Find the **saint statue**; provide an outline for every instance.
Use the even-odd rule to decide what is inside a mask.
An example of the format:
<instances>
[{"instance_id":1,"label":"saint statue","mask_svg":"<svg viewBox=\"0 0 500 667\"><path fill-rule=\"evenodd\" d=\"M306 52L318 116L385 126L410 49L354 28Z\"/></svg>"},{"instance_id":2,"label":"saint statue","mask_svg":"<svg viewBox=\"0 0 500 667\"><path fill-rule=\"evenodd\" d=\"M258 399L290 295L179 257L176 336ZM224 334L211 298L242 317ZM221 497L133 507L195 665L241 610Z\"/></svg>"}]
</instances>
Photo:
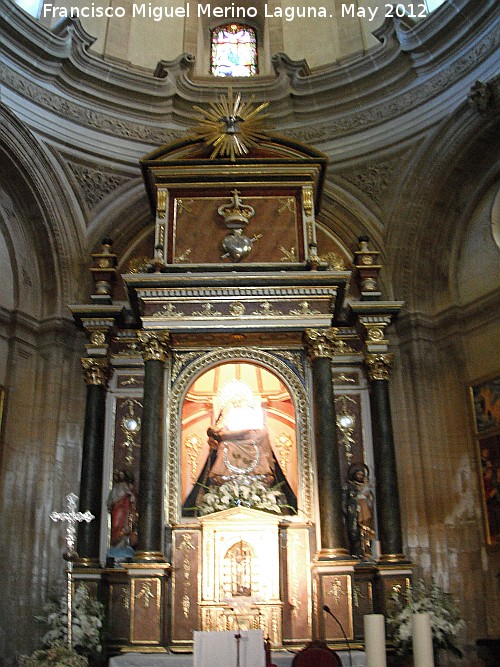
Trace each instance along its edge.
<instances>
[{"instance_id":1,"label":"saint statue","mask_svg":"<svg viewBox=\"0 0 500 667\"><path fill-rule=\"evenodd\" d=\"M348 468L347 482L343 489L343 512L347 529L351 554L365 560L372 558L372 543L375 535L374 526L374 499L372 486L369 480L369 470L365 463L354 463Z\"/></svg>"},{"instance_id":2,"label":"saint statue","mask_svg":"<svg viewBox=\"0 0 500 667\"><path fill-rule=\"evenodd\" d=\"M114 473L113 485L108 497L107 505L111 516L111 525L110 548L107 553L107 557L117 562L131 559L135 553L134 548L137 543L137 496L135 491L133 474L127 470L119 470Z\"/></svg>"}]
</instances>

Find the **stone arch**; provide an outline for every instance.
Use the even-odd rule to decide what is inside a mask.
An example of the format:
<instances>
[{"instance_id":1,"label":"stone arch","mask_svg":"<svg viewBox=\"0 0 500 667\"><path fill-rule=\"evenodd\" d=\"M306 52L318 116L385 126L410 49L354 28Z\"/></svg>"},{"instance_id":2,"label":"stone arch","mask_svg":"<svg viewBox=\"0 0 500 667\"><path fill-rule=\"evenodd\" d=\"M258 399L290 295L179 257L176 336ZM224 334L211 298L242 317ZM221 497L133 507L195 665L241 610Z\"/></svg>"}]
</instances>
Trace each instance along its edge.
<instances>
[{"instance_id":1,"label":"stone arch","mask_svg":"<svg viewBox=\"0 0 500 667\"><path fill-rule=\"evenodd\" d=\"M388 224L389 233L386 240L387 251L393 274L393 279L409 309L434 312L447 307L456 296L450 277L453 272L452 266L472 212L479 203L486 189L490 187L495 175L497 158L496 139L498 129L493 115L483 115L463 104L455 113L440 124L433 133L428 135L407 169L398 198L399 205Z\"/></svg>"},{"instance_id":2,"label":"stone arch","mask_svg":"<svg viewBox=\"0 0 500 667\"><path fill-rule=\"evenodd\" d=\"M36 290L31 299L41 310L39 317L65 314L65 304L74 300L78 287L78 277L75 273L75 265L81 266L81 246L76 213L70 205L67 190L57 176L60 170L56 169L53 161L45 149L24 125L8 110L2 105L0 112L2 119L0 126L1 149L0 158L1 185L22 228L18 224L16 231L14 217L9 215L11 242L15 248L24 235L24 242L34 258L39 275L28 281ZM19 290L18 307L24 308L22 290Z\"/></svg>"}]
</instances>

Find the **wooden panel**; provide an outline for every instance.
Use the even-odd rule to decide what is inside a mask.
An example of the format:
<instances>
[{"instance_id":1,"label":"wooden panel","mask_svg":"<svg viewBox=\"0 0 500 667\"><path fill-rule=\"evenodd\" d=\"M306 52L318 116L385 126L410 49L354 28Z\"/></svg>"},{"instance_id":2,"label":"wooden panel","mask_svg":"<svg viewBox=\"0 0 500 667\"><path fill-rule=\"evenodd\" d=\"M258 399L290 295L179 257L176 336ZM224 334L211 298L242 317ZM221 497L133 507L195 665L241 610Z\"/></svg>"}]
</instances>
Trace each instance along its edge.
<instances>
[{"instance_id":1,"label":"wooden panel","mask_svg":"<svg viewBox=\"0 0 500 667\"><path fill-rule=\"evenodd\" d=\"M192 631L198 628L199 572L199 554L200 532L196 530L175 530L173 534L173 549L172 558L173 562L172 585L173 608L172 619L172 642L187 641L192 641Z\"/></svg>"},{"instance_id":2,"label":"wooden panel","mask_svg":"<svg viewBox=\"0 0 500 667\"><path fill-rule=\"evenodd\" d=\"M224 219L218 212L218 207L229 203L232 195L229 189L223 195L201 195L197 193L194 197L192 192L178 193L172 198L172 209L169 216L170 221L168 262L176 264L183 263L208 264L233 263L230 258L221 259L223 252L221 245L224 238L229 232L224 223ZM253 243L252 251L240 263L277 263L285 261L304 261L302 218L297 189L291 189L257 196L243 189L240 193L244 204L251 206L256 210L243 233L250 238L263 235ZM293 259L286 253L295 253Z\"/></svg>"}]
</instances>

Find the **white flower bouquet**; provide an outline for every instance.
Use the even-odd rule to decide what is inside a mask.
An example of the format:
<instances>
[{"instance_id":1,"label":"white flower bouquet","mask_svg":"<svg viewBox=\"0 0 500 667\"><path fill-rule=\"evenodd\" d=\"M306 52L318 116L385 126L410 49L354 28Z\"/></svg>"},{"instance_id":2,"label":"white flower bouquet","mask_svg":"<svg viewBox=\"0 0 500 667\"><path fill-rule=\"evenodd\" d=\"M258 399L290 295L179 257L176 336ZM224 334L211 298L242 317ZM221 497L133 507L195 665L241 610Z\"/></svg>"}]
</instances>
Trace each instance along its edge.
<instances>
[{"instance_id":1,"label":"white flower bouquet","mask_svg":"<svg viewBox=\"0 0 500 667\"><path fill-rule=\"evenodd\" d=\"M461 619L451 596L433 582L429 586L421 579L416 585L409 590L406 598L399 593L395 592L392 597L394 608L388 619L389 626L392 630L392 639L398 655L410 655L412 651L412 615L425 612L429 614L431 626L434 651L445 650L460 658L462 657L462 652L455 646L465 622Z\"/></svg>"},{"instance_id":2,"label":"white flower bouquet","mask_svg":"<svg viewBox=\"0 0 500 667\"><path fill-rule=\"evenodd\" d=\"M197 509L200 515L204 515L238 506L272 512L280 514L284 505L278 501L283 500L283 495L278 486L268 487L258 479L243 475L219 485L214 484L209 487Z\"/></svg>"},{"instance_id":3,"label":"white flower bouquet","mask_svg":"<svg viewBox=\"0 0 500 667\"><path fill-rule=\"evenodd\" d=\"M90 597L88 589L83 583L76 587L72 602L72 648L78 654L89 657L96 657L102 653L101 636L104 613L103 605ZM66 593L48 601L44 606L41 614L34 617L46 626L47 631L42 638L42 644L49 652L56 647L67 646L67 599ZM31 667L27 662L25 667Z\"/></svg>"}]
</instances>

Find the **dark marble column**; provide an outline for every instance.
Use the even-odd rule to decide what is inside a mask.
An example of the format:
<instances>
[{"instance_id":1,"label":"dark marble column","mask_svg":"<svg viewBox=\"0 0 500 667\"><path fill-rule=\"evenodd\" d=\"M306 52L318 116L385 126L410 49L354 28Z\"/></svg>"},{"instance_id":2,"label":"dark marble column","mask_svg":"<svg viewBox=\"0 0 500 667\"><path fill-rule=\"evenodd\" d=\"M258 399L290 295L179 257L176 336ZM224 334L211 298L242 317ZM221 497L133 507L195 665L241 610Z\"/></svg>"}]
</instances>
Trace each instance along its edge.
<instances>
[{"instance_id":1,"label":"dark marble column","mask_svg":"<svg viewBox=\"0 0 500 667\"><path fill-rule=\"evenodd\" d=\"M77 535L77 557L76 564L81 567L94 567L99 565L100 536L102 497L106 391L109 374L109 363L107 359L99 358L82 358L82 365L87 386L87 393L80 484L79 507L81 512L90 511L95 517L93 521L79 524Z\"/></svg>"},{"instance_id":2,"label":"dark marble column","mask_svg":"<svg viewBox=\"0 0 500 667\"><path fill-rule=\"evenodd\" d=\"M163 492L164 466L163 428L164 414L164 365L168 350L169 335L164 332L141 332L139 336L145 363L145 369L140 466L140 478L138 500L138 541L135 561L161 562L165 560L162 548L163 522Z\"/></svg>"},{"instance_id":3,"label":"dark marble column","mask_svg":"<svg viewBox=\"0 0 500 667\"><path fill-rule=\"evenodd\" d=\"M349 559L346 534L342 517L342 491L339 452L336 434L336 418L332 379L331 363L333 355L336 329L317 330L308 328L305 332L306 349L312 368L314 420L314 428L316 452L317 479L320 519L321 541L320 559Z\"/></svg>"},{"instance_id":4,"label":"dark marble column","mask_svg":"<svg viewBox=\"0 0 500 667\"><path fill-rule=\"evenodd\" d=\"M400 560L404 559L402 552L402 537L399 496L391 414L389 398L389 370L392 358L391 354L373 354L366 354L365 360L367 365L370 384L370 394L374 458L376 481L376 499L378 523L378 531L381 549L381 560Z\"/></svg>"}]
</instances>

